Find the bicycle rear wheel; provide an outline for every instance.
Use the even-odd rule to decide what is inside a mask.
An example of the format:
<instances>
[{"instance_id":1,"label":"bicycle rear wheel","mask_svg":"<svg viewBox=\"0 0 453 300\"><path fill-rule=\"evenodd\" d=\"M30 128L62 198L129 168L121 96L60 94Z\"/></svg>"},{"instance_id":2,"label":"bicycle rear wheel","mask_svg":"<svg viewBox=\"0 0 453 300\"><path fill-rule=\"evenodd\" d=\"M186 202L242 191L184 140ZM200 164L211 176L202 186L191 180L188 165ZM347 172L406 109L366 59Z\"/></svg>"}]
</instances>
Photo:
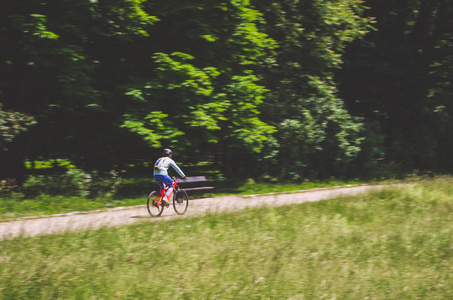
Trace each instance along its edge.
<instances>
[{"instance_id":1,"label":"bicycle rear wheel","mask_svg":"<svg viewBox=\"0 0 453 300\"><path fill-rule=\"evenodd\" d=\"M187 194L184 190L181 190L177 191L173 198L173 205L176 213L180 215L182 215L187 211L189 203L189 199Z\"/></svg>"},{"instance_id":2,"label":"bicycle rear wheel","mask_svg":"<svg viewBox=\"0 0 453 300\"><path fill-rule=\"evenodd\" d=\"M163 211L163 206L161 205L156 205L153 203L157 197L157 202L159 199L159 193L155 191L154 191L149 194L147 202L147 207L149 214L153 217L157 217L161 215Z\"/></svg>"}]
</instances>

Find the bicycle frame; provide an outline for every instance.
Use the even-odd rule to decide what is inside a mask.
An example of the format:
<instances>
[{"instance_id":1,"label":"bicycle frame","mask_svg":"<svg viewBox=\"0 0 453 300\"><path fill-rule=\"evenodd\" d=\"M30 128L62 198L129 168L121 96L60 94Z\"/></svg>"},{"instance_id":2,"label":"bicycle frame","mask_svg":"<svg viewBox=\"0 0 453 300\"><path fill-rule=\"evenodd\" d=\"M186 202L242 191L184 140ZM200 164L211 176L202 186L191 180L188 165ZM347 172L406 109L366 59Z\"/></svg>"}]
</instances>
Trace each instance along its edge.
<instances>
[{"instance_id":1,"label":"bicycle frame","mask_svg":"<svg viewBox=\"0 0 453 300\"><path fill-rule=\"evenodd\" d=\"M157 201L157 204L160 205L162 204L162 200L165 195L165 193L169 188L167 185L165 188L161 189L161 191L159 195L154 199L153 203ZM169 196L168 197L168 201L170 201L171 197L176 189L177 187L177 183L175 178L171 178L173 179L172 186L173 184L173 189Z\"/></svg>"}]
</instances>

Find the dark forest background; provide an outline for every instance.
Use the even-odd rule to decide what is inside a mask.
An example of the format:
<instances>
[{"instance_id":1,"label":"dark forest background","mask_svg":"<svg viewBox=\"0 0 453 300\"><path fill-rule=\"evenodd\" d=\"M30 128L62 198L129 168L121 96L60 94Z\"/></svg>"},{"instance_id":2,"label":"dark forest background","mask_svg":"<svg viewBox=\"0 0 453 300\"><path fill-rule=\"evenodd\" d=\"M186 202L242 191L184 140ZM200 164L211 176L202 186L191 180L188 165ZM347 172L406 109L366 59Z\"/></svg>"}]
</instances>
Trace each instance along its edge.
<instances>
[{"instance_id":1,"label":"dark forest background","mask_svg":"<svg viewBox=\"0 0 453 300\"><path fill-rule=\"evenodd\" d=\"M310 0L231 0L227 1L155 0L14 0L0 3L0 177L22 179L26 173L25 161L66 158L82 170L105 170L118 169L137 160L155 161L165 146L174 149L176 161L186 163L215 162L227 176L261 177L268 176L283 179L377 176L384 170L393 172L430 171L451 173L453 163L453 0Z\"/></svg>"}]
</instances>

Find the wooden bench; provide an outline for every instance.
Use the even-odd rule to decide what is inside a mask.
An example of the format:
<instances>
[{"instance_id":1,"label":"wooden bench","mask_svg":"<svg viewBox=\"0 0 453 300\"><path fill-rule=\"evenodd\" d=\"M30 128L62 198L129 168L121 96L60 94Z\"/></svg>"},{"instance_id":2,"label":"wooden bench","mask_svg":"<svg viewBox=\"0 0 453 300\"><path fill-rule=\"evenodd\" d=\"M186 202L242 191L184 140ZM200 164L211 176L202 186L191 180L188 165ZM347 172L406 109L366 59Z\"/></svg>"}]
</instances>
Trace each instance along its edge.
<instances>
[{"instance_id":1,"label":"wooden bench","mask_svg":"<svg viewBox=\"0 0 453 300\"><path fill-rule=\"evenodd\" d=\"M194 177L189 177L186 179L181 179L177 178L176 180L178 184L183 183L191 183L202 182L206 182L207 180L205 176L192 176ZM197 187L193 187L185 188L181 186L181 190L182 189L186 191L190 191L209 190L214 189L214 187L210 186Z\"/></svg>"}]
</instances>

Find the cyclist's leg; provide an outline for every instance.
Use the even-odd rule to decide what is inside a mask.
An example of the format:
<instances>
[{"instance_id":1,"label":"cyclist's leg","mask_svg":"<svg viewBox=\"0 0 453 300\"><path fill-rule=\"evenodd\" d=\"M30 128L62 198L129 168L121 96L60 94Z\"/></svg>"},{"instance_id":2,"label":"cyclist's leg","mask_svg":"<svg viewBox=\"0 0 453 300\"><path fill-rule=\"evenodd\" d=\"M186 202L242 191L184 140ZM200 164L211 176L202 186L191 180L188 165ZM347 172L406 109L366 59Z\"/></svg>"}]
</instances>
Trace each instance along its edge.
<instances>
[{"instance_id":1,"label":"cyclist's leg","mask_svg":"<svg viewBox=\"0 0 453 300\"><path fill-rule=\"evenodd\" d=\"M164 183L163 184L162 180L158 180L156 181L160 188L160 193L162 193L162 192L165 188L166 187Z\"/></svg>"},{"instance_id":2,"label":"cyclist's leg","mask_svg":"<svg viewBox=\"0 0 453 300\"><path fill-rule=\"evenodd\" d=\"M154 178L160 189L159 194L160 196L165 188L165 184L164 183L161 175L154 175ZM155 202L157 202L157 200L152 203L154 204L153 205L157 206L157 203L154 203Z\"/></svg>"},{"instance_id":3,"label":"cyclist's leg","mask_svg":"<svg viewBox=\"0 0 453 300\"><path fill-rule=\"evenodd\" d=\"M165 193L165 194L168 200L170 196L173 191L174 188L173 187L172 179L169 177L168 176L169 182L166 182L166 186L168 187Z\"/></svg>"},{"instance_id":4,"label":"cyclist's leg","mask_svg":"<svg viewBox=\"0 0 453 300\"><path fill-rule=\"evenodd\" d=\"M165 193L165 195L167 199L162 199L166 202L167 205L169 202L168 198L171 193L173 189L173 186L171 177L167 175L154 175L155 179L158 183L161 188L161 191L167 187L169 187L168 188Z\"/></svg>"},{"instance_id":5,"label":"cyclist's leg","mask_svg":"<svg viewBox=\"0 0 453 300\"><path fill-rule=\"evenodd\" d=\"M168 181L166 177L163 175L154 175L154 178L156 182L159 186L161 191L164 189L165 189L166 185L168 185Z\"/></svg>"}]
</instances>

